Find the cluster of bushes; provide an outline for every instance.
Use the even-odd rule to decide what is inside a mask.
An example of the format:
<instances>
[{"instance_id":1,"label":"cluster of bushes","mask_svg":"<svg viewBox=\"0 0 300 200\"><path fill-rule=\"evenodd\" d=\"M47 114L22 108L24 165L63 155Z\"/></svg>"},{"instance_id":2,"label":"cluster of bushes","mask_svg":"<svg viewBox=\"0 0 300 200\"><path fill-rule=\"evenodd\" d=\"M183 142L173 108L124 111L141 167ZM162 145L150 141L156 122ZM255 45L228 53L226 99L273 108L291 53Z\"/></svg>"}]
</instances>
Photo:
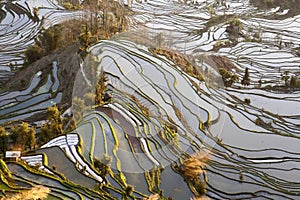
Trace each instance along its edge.
<instances>
[{"instance_id":1,"label":"cluster of bushes","mask_svg":"<svg viewBox=\"0 0 300 200\"><path fill-rule=\"evenodd\" d=\"M101 176L102 177L106 177L108 174L112 173L110 166L112 159L109 155L105 154L99 159L98 158L94 158L93 163L94 166L97 170Z\"/></svg>"},{"instance_id":2,"label":"cluster of bushes","mask_svg":"<svg viewBox=\"0 0 300 200\"><path fill-rule=\"evenodd\" d=\"M239 79L239 77L235 74L231 74L233 73L229 71L224 68L220 68L219 70L221 77L222 75L222 81L223 79L224 86L229 87L234 83L236 83Z\"/></svg>"},{"instance_id":3,"label":"cluster of bushes","mask_svg":"<svg viewBox=\"0 0 300 200\"><path fill-rule=\"evenodd\" d=\"M259 117L257 117L256 121L255 119L255 124L258 126L260 126L264 128L269 129L272 127L272 122L266 122L262 119Z\"/></svg>"},{"instance_id":4,"label":"cluster of bushes","mask_svg":"<svg viewBox=\"0 0 300 200\"><path fill-rule=\"evenodd\" d=\"M191 190L197 198L204 198L206 193L206 180L207 182L205 168L210 159L208 154L202 154L198 152L195 153L188 158L183 161L183 162L184 163L179 166L177 165L173 166L173 169L182 175L182 176L187 183ZM203 175L204 179L204 180L201 179L201 175Z\"/></svg>"},{"instance_id":5,"label":"cluster of bushes","mask_svg":"<svg viewBox=\"0 0 300 200\"><path fill-rule=\"evenodd\" d=\"M35 148L36 144L36 134L35 127L31 126L27 123L25 122L20 123L22 124L18 124L11 127L9 131L7 130L2 126L0 126L0 141L1 147L0 152L5 155L5 151L14 147L17 148L24 150L31 149Z\"/></svg>"},{"instance_id":6,"label":"cluster of bushes","mask_svg":"<svg viewBox=\"0 0 300 200\"><path fill-rule=\"evenodd\" d=\"M38 131L36 131L36 127L26 122L22 122L18 124L11 125L10 127L5 128L4 126L0 126L0 153L4 154L8 150L15 149L19 149L23 151L36 149L35 148L40 145L43 144L53 138L64 133L65 131L69 131L75 129L75 124L71 121L67 123L68 119L60 117L62 116L56 105L52 106L47 109L48 121L42 125Z\"/></svg>"},{"instance_id":7,"label":"cluster of bushes","mask_svg":"<svg viewBox=\"0 0 300 200\"><path fill-rule=\"evenodd\" d=\"M282 73L281 80L283 80L285 84L285 87L288 87L292 89L297 88L299 88L300 86L300 82L297 77L296 75L290 75L289 71L284 71L284 73Z\"/></svg>"},{"instance_id":8,"label":"cluster of bushes","mask_svg":"<svg viewBox=\"0 0 300 200\"><path fill-rule=\"evenodd\" d=\"M37 141L38 145L39 145L43 144L56 137L65 133L72 131L76 128L75 123L73 116L67 117L62 117L61 113L57 106L53 105L47 109L47 114L48 118L46 123L44 123L38 132L37 135L38 140Z\"/></svg>"},{"instance_id":9,"label":"cluster of bushes","mask_svg":"<svg viewBox=\"0 0 300 200\"><path fill-rule=\"evenodd\" d=\"M240 32L242 28L242 24L241 21L237 18L233 18L228 21L228 25L229 24L226 28L226 32L230 35L228 36L231 36L231 39L237 39L238 35L242 32Z\"/></svg>"}]
</instances>

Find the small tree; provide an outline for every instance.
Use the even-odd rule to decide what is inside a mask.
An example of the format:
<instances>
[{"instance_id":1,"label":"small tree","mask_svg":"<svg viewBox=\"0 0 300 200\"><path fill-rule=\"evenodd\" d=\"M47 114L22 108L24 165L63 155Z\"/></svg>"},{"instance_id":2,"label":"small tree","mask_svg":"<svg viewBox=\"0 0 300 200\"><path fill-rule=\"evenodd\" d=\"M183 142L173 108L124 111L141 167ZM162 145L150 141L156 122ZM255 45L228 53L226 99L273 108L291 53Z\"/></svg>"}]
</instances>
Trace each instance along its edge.
<instances>
[{"instance_id":1,"label":"small tree","mask_svg":"<svg viewBox=\"0 0 300 200\"><path fill-rule=\"evenodd\" d=\"M52 106L47 109L48 120L50 121L54 121L52 120L57 121L61 121L61 118L60 113L57 106L55 105Z\"/></svg>"},{"instance_id":2,"label":"small tree","mask_svg":"<svg viewBox=\"0 0 300 200\"><path fill-rule=\"evenodd\" d=\"M289 71L284 71L284 73L282 75L281 79L285 82L285 86L287 87L289 82L288 83L289 78L290 80Z\"/></svg>"},{"instance_id":3,"label":"small tree","mask_svg":"<svg viewBox=\"0 0 300 200\"><path fill-rule=\"evenodd\" d=\"M51 131L56 135L59 135L63 133L63 127L62 118L59 111L57 106L56 105L52 105L54 106L48 108L47 111L49 123Z\"/></svg>"},{"instance_id":4,"label":"small tree","mask_svg":"<svg viewBox=\"0 0 300 200\"><path fill-rule=\"evenodd\" d=\"M82 32L80 33L79 40L82 46L82 49L81 50L87 51L88 48L91 42L92 33L90 31L87 22L86 24L82 26Z\"/></svg>"},{"instance_id":5,"label":"small tree","mask_svg":"<svg viewBox=\"0 0 300 200\"><path fill-rule=\"evenodd\" d=\"M55 104L47 109L48 121L48 123L47 124L43 124L38 134L39 136L39 143L44 143L48 141L56 136L63 134L63 121L59 110L57 106ZM31 145L35 144L31 142L30 142Z\"/></svg>"},{"instance_id":6,"label":"small tree","mask_svg":"<svg viewBox=\"0 0 300 200\"><path fill-rule=\"evenodd\" d=\"M229 26L226 27L226 32L229 33L230 36L234 38L231 39L237 40L239 34L241 29L242 29L242 25L241 21L237 18L234 18L229 21Z\"/></svg>"},{"instance_id":7,"label":"small tree","mask_svg":"<svg viewBox=\"0 0 300 200\"><path fill-rule=\"evenodd\" d=\"M93 159L93 162L94 166L98 171L102 177L104 177L110 173L111 172L110 165L110 164L112 160L112 158L106 154L104 154L100 160L96 158Z\"/></svg>"},{"instance_id":8,"label":"small tree","mask_svg":"<svg viewBox=\"0 0 300 200\"><path fill-rule=\"evenodd\" d=\"M53 138L53 134L50 129L49 130L48 124L43 124L39 131L38 135L39 141L40 144L44 144L45 142L49 141L49 139Z\"/></svg>"},{"instance_id":9,"label":"small tree","mask_svg":"<svg viewBox=\"0 0 300 200\"><path fill-rule=\"evenodd\" d=\"M131 185L129 183L125 189L125 194L127 197L132 196L132 192L134 191L134 187Z\"/></svg>"},{"instance_id":10,"label":"small tree","mask_svg":"<svg viewBox=\"0 0 300 200\"><path fill-rule=\"evenodd\" d=\"M243 86L244 85L245 86L246 84L246 86L250 85L249 69L247 66L245 72L245 73L243 78L241 82Z\"/></svg>"},{"instance_id":11,"label":"small tree","mask_svg":"<svg viewBox=\"0 0 300 200\"><path fill-rule=\"evenodd\" d=\"M1 144L0 142L1 150L1 151L4 155L5 151L5 149L6 143L5 145L7 137L7 133L4 127L2 126L0 126L0 136Z\"/></svg>"},{"instance_id":12,"label":"small tree","mask_svg":"<svg viewBox=\"0 0 300 200\"><path fill-rule=\"evenodd\" d=\"M98 105L103 105L104 101L103 103L103 97L104 99L105 92L107 89L106 81L107 81L106 75L104 71L103 70L100 74L99 80L96 87L95 100L95 104Z\"/></svg>"},{"instance_id":13,"label":"small tree","mask_svg":"<svg viewBox=\"0 0 300 200\"><path fill-rule=\"evenodd\" d=\"M36 40L36 44L43 49L44 53L44 54L48 54L53 52L53 51L57 49L61 46L62 40L61 42L62 36L61 29L58 25L54 25L54 26L42 31L40 35L38 36Z\"/></svg>"},{"instance_id":14,"label":"small tree","mask_svg":"<svg viewBox=\"0 0 300 200\"><path fill-rule=\"evenodd\" d=\"M222 77L223 82L226 87L230 87L233 83L237 82L239 78L238 77L236 74L232 74L229 70L228 72L225 68L220 68L219 70L220 74Z\"/></svg>"},{"instance_id":15,"label":"small tree","mask_svg":"<svg viewBox=\"0 0 300 200\"><path fill-rule=\"evenodd\" d=\"M36 145L36 133L35 128L31 128L29 132L27 143L27 145L30 149L34 149Z\"/></svg>"},{"instance_id":16,"label":"small tree","mask_svg":"<svg viewBox=\"0 0 300 200\"><path fill-rule=\"evenodd\" d=\"M11 139L14 140L15 144L21 145L22 149L30 148L30 149L34 147L36 143L36 138L35 133L36 135L35 129L34 127L30 127L30 126L28 123L24 122L19 125L11 128L12 136L11 134Z\"/></svg>"},{"instance_id":17,"label":"small tree","mask_svg":"<svg viewBox=\"0 0 300 200\"><path fill-rule=\"evenodd\" d=\"M296 87L297 85L297 77L293 75L290 80L290 86L292 89Z\"/></svg>"},{"instance_id":18,"label":"small tree","mask_svg":"<svg viewBox=\"0 0 300 200\"><path fill-rule=\"evenodd\" d=\"M25 55L25 65L27 65L32 63L38 60L43 57L44 53L42 48L36 44L26 49L24 53Z\"/></svg>"}]
</instances>

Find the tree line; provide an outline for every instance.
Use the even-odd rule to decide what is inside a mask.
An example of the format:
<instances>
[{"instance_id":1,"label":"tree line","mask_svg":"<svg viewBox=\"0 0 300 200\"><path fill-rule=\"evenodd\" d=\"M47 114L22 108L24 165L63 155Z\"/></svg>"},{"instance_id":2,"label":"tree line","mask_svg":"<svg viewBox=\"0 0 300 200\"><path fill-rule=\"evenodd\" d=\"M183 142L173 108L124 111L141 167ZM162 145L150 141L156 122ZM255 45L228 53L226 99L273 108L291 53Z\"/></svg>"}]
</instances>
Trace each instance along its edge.
<instances>
[{"instance_id":1,"label":"tree line","mask_svg":"<svg viewBox=\"0 0 300 200\"><path fill-rule=\"evenodd\" d=\"M34 44L25 50L24 55L25 55L24 66L28 66L30 64L51 53L74 42L79 42L81 45L80 51L84 54L90 45L95 43L102 39L107 39L114 35L127 29L129 22L127 17L131 14L129 10L123 7L113 0L85 0L79 5L73 1L66 1L62 4L67 8L71 9L75 8L83 11L81 16L52 26L48 28L41 28L40 32L36 38ZM65 5L73 5L71 7Z\"/></svg>"},{"instance_id":2,"label":"tree line","mask_svg":"<svg viewBox=\"0 0 300 200\"><path fill-rule=\"evenodd\" d=\"M10 126L6 126L0 125L0 154L5 154L5 151L9 150L13 150L15 149L23 151L28 151L36 149L37 147L47 142L53 138L66 132L73 130L75 126L74 122L68 123L69 119L63 118L57 106L53 105L47 109L47 117L48 115L47 121L44 122L41 127L37 127L26 122L21 122Z\"/></svg>"}]
</instances>

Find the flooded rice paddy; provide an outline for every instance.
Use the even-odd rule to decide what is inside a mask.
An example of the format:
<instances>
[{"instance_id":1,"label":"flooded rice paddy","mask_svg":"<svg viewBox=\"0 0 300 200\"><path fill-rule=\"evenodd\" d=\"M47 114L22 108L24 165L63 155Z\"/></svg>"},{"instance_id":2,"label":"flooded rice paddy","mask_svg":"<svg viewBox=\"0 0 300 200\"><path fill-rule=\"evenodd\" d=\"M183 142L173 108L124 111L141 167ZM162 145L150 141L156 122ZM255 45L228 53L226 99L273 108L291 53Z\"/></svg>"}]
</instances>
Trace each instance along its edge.
<instances>
[{"instance_id":1,"label":"flooded rice paddy","mask_svg":"<svg viewBox=\"0 0 300 200\"><path fill-rule=\"evenodd\" d=\"M39 152L44 152L49 158L49 167L53 164L60 166L52 156L68 159L68 164L75 164L82 159L90 166L94 160L106 154L112 157L111 167L118 178L108 175L107 180L115 190L110 188L111 196L119 198L124 183L133 185L136 191L132 194L137 198L159 191L166 197L170 196L174 199L188 199L193 196L193 190L173 167L181 164L184 158L197 152L208 153L210 158L205 168L206 174L201 178L206 184L206 195L212 199L298 199L300 194L300 157L299 150L300 116L300 90L282 87L285 83L281 75L288 70L290 76L294 75L299 77L300 67L299 49L300 41L300 13L284 18L288 11L277 8L259 9L249 1L225 1L225 5L212 0L182 3L172 1L152 0L147 2L135 3L131 6L135 13L132 19L132 26L128 32L119 34L110 40L102 41L90 48L89 54L75 78L73 97L82 97L87 92L94 92L96 74L105 71L107 77L108 91L112 97L111 103L99 108L92 107L82 112L83 117L77 120L77 129L73 132L79 134L81 150L72 149L78 158L67 152L73 146L66 141L65 146L41 148ZM0 69L0 79L4 80L14 76L16 69L21 66L23 58L22 52L34 42L34 38L42 26L49 26L81 14L76 11L66 11L54 1L14 1L1 4ZM60 103L64 91L58 91L60 83L58 73L59 63L53 62L49 74L37 70L33 75L30 82L23 91L4 87L0 95L0 124L10 120L22 120L40 112L55 103ZM20 166L13 165L9 168L23 174L15 177L19 182L47 185L59 198L94 199L95 195L90 191L86 193L82 191L73 192L64 188L57 181L46 178L36 179ZM200 81L185 72L172 61L161 55L154 55L149 48L155 46L168 48L189 56L204 76L204 81ZM235 67L235 73L242 79L246 68L250 68L250 85L245 87L239 82L230 87L225 87L219 74L217 63L211 61L212 54L227 57ZM228 31L229 22L238 19L240 24L238 33ZM159 190L153 189L154 178L150 173L160 171ZM33 7L40 7L37 17L32 12ZM48 77L42 83L41 76ZM245 99L249 99L251 103L245 103ZM94 184L94 178L89 184Z\"/></svg>"}]
</instances>

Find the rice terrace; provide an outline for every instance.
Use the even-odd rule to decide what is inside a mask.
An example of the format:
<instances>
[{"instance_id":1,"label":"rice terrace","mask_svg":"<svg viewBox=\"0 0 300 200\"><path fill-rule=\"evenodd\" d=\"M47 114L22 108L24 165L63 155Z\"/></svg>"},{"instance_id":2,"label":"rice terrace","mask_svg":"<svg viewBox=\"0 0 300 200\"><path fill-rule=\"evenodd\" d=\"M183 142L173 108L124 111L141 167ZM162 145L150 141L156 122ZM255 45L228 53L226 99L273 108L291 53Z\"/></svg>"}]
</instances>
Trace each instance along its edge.
<instances>
[{"instance_id":1,"label":"rice terrace","mask_svg":"<svg viewBox=\"0 0 300 200\"><path fill-rule=\"evenodd\" d=\"M300 199L300 113L300 0L47 0L0 0L0 200L36 200L41 199L54 200L58 199L75 200L84 199L157 200L258 199Z\"/></svg>"}]
</instances>

